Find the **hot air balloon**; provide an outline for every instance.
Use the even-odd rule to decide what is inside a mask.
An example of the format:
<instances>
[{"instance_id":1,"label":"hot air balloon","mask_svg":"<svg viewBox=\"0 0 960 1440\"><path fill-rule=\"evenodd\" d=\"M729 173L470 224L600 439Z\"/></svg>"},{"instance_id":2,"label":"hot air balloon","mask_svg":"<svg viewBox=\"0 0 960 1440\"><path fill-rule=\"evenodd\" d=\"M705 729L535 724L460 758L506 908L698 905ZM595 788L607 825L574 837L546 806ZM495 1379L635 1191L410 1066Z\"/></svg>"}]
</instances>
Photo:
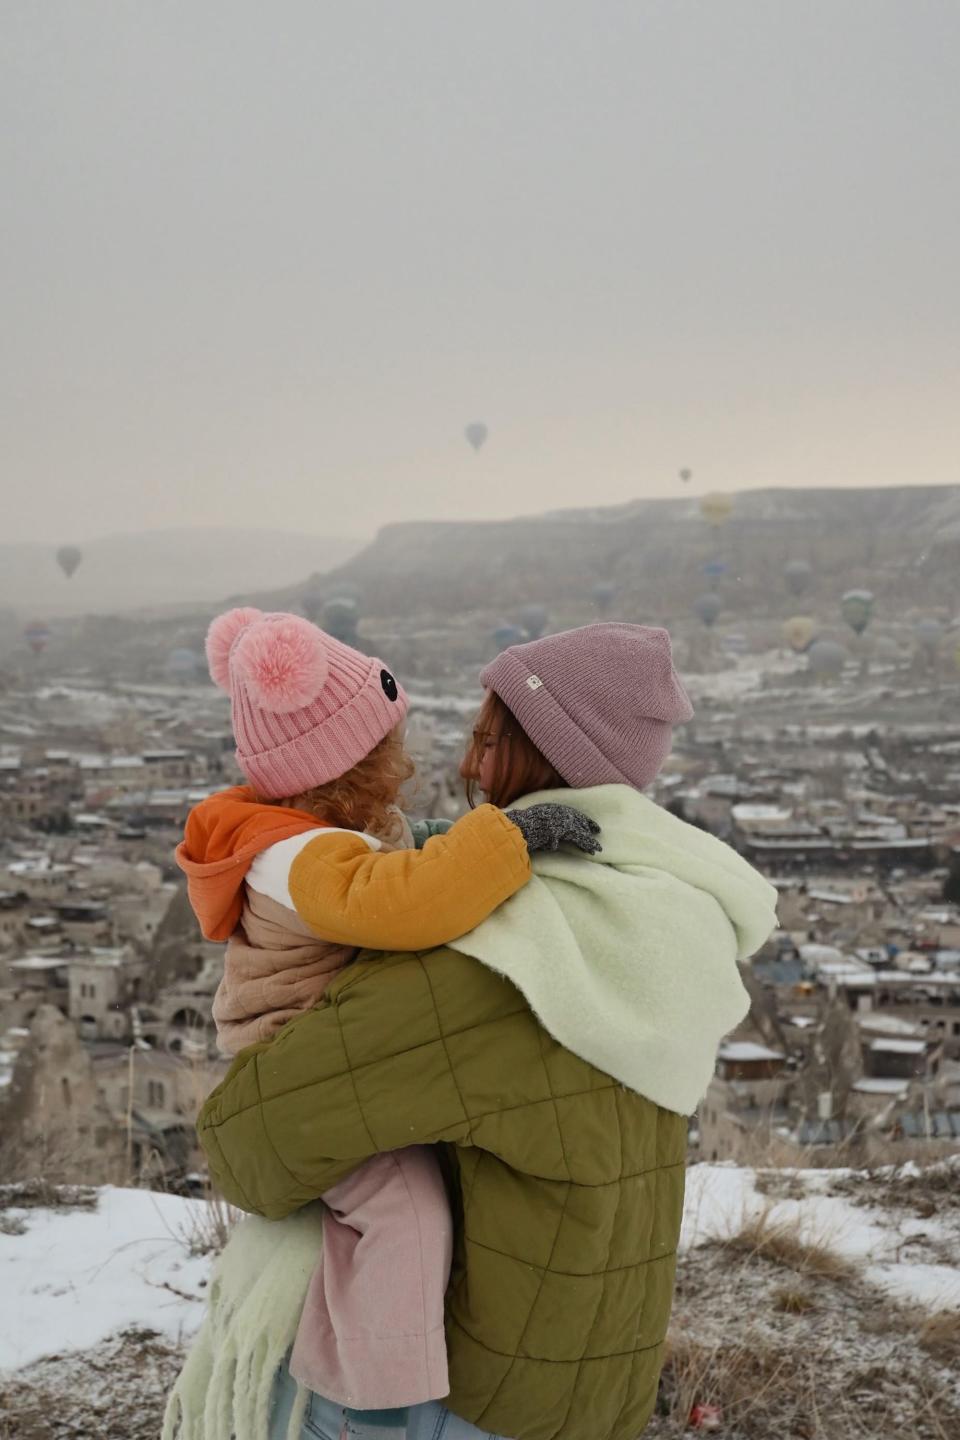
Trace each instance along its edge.
<instances>
[{"instance_id":1,"label":"hot air balloon","mask_svg":"<svg viewBox=\"0 0 960 1440\"><path fill-rule=\"evenodd\" d=\"M59 566L68 579L72 577L78 568L83 558L81 549L74 545L66 545L59 548L56 553L56 559Z\"/></svg>"},{"instance_id":2,"label":"hot air balloon","mask_svg":"<svg viewBox=\"0 0 960 1440\"><path fill-rule=\"evenodd\" d=\"M345 644L354 646L358 644L358 625L359 613L356 601L348 596L339 594L327 600L323 607L321 619L322 628L330 635Z\"/></svg>"},{"instance_id":3,"label":"hot air balloon","mask_svg":"<svg viewBox=\"0 0 960 1440\"><path fill-rule=\"evenodd\" d=\"M177 682L187 683L195 680L202 668L203 663L199 654L193 650L185 647L177 647L170 652L166 664L166 671L169 678Z\"/></svg>"},{"instance_id":4,"label":"hot air balloon","mask_svg":"<svg viewBox=\"0 0 960 1440\"><path fill-rule=\"evenodd\" d=\"M812 578L812 568L808 561L801 560L795 560L788 563L785 568L784 575L787 587L791 594L799 596L805 593L809 588Z\"/></svg>"},{"instance_id":5,"label":"hot air balloon","mask_svg":"<svg viewBox=\"0 0 960 1440\"><path fill-rule=\"evenodd\" d=\"M688 468L685 467L680 469L678 473L680 480L684 483L688 483L692 477L692 471Z\"/></svg>"},{"instance_id":6,"label":"hot air balloon","mask_svg":"<svg viewBox=\"0 0 960 1440\"><path fill-rule=\"evenodd\" d=\"M547 624L548 616L546 608L539 604L531 603L522 607L518 616L519 622L529 639L533 640L541 637Z\"/></svg>"},{"instance_id":7,"label":"hot air balloon","mask_svg":"<svg viewBox=\"0 0 960 1440\"><path fill-rule=\"evenodd\" d=\"M841 610L844 620L858 636L862 635L870 624L874 603L874 595L869 590L852 590L845 593L841 602Z\"/></svg>"},{"instance_id":8,"label":"hot air balloon","mask_svg":"<svg viewBox=\"0 0 960 1440\"><path fill-rule=\"evenodd\" d=\"M729 632L721 637L721 647L727 653L735 655L744 655L750 650L748 636L740 632Z\"/></svg>"},{"instance_id":9,"label":"hot air balloon","mask_svg":"<svg viewBox=\"0 0 960 1440\"><path fill-rule=\"evenodd\" d=\"M522 644L526 638L526 633L519 626L509 623L505 623L494 629L492 637L499 652L511 646Z\"/></svg>"},{"instance_id":10,"label":"hot air balloon","mask_svg":"<svg viewBox=\"0 0 960 1440\"><path fill-rule=\"evenodd\" d=\"M729 520L733 512L734 506L733 497L727 494L713 493L702 497L700 503L701 513L710 525L719 528Z\"/></svg>"},{"instance_id":11,"label":"hot air balloon","mask_svg":"<svg viewBox=\"0 0 960 1440\"><path fill-rule=\"evenodd\" d=\"M718 618L723 608L723 603L720 597L714 592L709 592L700 596L694 604L694 611L706 627L712 627Z\"/></svg>"},{"instance_id":12,"label":"hot air balloon","mask_svg":"<svg viewBox=\"0 0 960 1440\"><path fill-rule=\"evenodd\" d=\"M464 434L470 445L478 452L485 443L488 437L488 428L486 424L482 422L472 422L465 427Z\"/></svg>"},{"instance_id":13,"label":"hot air balloon","mask_svg":"<svg viewBox=\"0 0 960 1440\"><path fill-rule=\"evenodd\" d=\"M840 674L849 657L847 651L837 643L829 640L819 640L811 645L808 654L809 669L816 674L826 676L836 676Z\"/></svg>"},{"instance_id":14,"label":"hot air balloon","mask_svg":"<svg viewBox=\"0 0 960 1440\"><path fill-rule=\"evenodd\" d=\"M816 625L812 618L804 616L793 616L783 624L783 635L790 647L798 654L806 652L810 647L816 632Z\"/></svg>"},{"instance_id":15,"label":"hot air balloon","mask_svg":"<svg viewBox=\"0 0 960 1440\"><path fill-rule=\"evenodd\" d=\"M598 581L594 586L592 592L593 601L601 614L607 614L617 594L617 585L611 581Z\"/></svg>"},{"instance_id":16,"label":"hot air balloon","mask_svg":"<svg viewBox=\"0 0 960 1440\"><path fill-rule=\"evenodd\" d=\"M703 565L703 573L710 578L716 580L720 578L727 573L728 567L726 563L718 560L712 560Z\"/></svg>"},{"instance_id":17,"label":"hot air balloon","mask_svg":"<svg viewBox=\"0 0 960 1440\"><path fill-rule=\"evenodd\" d=\"M46 648L49 642L51 633L49 628L43 621L29 622L24 628L23 635L28 646L34 655L40 655Z\"/></svg>"},{"instance_id":18,"label":"hot air balloon","mask_svg":"<svg viewBox=\"0 0 960 1440\"><path fill-rule=\"evenodd\" d=\"M940 621L932 617L925 617L918 621L914 628L914 634L918 647L931 657L935 656L939 650L943 635L943 627Z\"/></svg>"}]
</instances>

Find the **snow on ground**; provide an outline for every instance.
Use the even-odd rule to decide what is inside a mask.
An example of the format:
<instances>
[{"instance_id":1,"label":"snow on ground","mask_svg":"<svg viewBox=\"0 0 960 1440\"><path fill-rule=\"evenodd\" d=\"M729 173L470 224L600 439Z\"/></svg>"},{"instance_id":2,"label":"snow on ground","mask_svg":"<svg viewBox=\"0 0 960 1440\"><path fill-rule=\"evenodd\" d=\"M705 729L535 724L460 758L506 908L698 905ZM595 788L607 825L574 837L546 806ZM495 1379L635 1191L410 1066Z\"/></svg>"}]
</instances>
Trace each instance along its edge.
<instances>
[{"instance_id":1,"label":"snow on ground","mask_svg":"<svg viewBox=\"0 0 960 1440\"><path fill-rule=\"evenodd\" d=\"M209 1257L191 1256L189 1238L203 1202L145 1191L103 1188L96 1209L8 1209L4 1211L5 1230L24 1228L22 1233L0 1233L0 1372L18 1370L45 1356L94 1347L113 1333L132 1327L146 1327L180 1343L201 1324L210 1264Z\"/></svg>"},{"instance_id":2,"label":"snow on ground","mask_svg":"<svg viewBox=\"0 0 960 1440\"><path fill-rule=\"evenodd\" d=\"M0 1371L17 1371L46 1356L93 1349L110 1336L137 1327L152 1330L178 1345L188 1340L202 1319L211 1265L210 1257L193 1253L205 1203L146 1191L106 1188L99 1191L97 1209L5 1209L0 1234ZM949 1205L921 1219L907 1207L898 1211L865 1186L862 1194L835 1193L848 1179L860 1180L860 1172L821 1170L762 1172L727 1165L698 1164L689 1169L681 1251L734 1236L746 1222L768 1212L772 1225L784 1224L806 1241L827 1246L857 1264L863 1278L902 1302L918 1304L932 1310L960 1308L960 1218ZM786 1182L789 1198L764 1192L763 1172Z\"/></svg>"},{"instance_id":3,"label":"snow on ground","mask_svg":"<svg viewBox=\"0 0 960 1440\"><path fill-rule=\"evenodd\" d=\"M820 1244L855 1263L863 1278L902 1302L917 1303L932 1310L960 1308L960 1234L952 1212L921 1218L892 1211L890 1206L855 1204L847 1195L832 1193L839 1182L861 1173L842 1170L780 1171L779 1176L794 1177L806 1194L801 1198L773 1198L756 1190L756 1172L731 1165L695 1165L688 1172L681 1250L734 1236L749 1221L767 1213L771 1226L784 1226L808 1244ZM918 1174L911 1166L904 1174Z\"/></svg>"}]
</instances>

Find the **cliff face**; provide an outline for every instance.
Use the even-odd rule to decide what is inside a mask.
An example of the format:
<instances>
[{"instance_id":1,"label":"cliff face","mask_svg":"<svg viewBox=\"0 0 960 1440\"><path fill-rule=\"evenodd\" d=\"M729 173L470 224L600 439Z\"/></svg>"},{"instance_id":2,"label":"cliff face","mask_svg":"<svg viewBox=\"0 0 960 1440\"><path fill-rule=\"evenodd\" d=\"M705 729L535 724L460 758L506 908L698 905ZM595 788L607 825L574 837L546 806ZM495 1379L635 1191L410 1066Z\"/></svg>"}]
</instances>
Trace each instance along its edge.
<instances>
[{"instance_id":1,"label":"cliff face","mask_svg":"<svg viewBox=\"0 0 960 1440\"><path fill-rule=\"evenodd\" d=\"M387 526L372 544L342 567L311 583L333 594L345 582L361 587L367 614L447 612L537 602L557 604L587 596L598 581L614 582L620 600L651 613L687 613L692 597L712 585L702 567L712 560L727 565L723 583L732 600L731 612L784 594L783 569L790 560L809 560L814 572L810 598L863 586L874 589L886 604L929 607L958 605L957 575L960 570L960 487L907 487L875 490L761 491L737 496L731 520L715 529L702 518L698 499L643 501L620 507L561 512L501 522L423 523ZM294 586L269 598L289 604L310 586ZM792 607L804 609L802 597Z\"/></svg>"}]
</instances>

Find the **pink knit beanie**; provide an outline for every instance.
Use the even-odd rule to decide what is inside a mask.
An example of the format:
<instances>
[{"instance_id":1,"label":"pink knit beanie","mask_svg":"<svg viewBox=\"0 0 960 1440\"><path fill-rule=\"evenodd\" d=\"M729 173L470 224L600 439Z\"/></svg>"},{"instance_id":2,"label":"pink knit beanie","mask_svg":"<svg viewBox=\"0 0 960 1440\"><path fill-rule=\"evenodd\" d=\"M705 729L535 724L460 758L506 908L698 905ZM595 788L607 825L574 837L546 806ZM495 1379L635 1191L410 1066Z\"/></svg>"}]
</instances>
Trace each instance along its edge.
<instances>
[{"instance_id":1,"label":"pink knit beanie","mask_svg":"<svg viewBox=\"0 0 960 1440\"><path fill-rule=\"evenodd\" d=\"M370 658L333 638L302 617L287 613L266 614L254 608L237 608L214 619L206 637L206 652L212 680L231 696L237 762L251 783L264 797L275 799L291 797L345 775L403 720L408 706L407 696L380 660Z\"/></svg>"},{"instance_id":2,"label":"pink knit beanie","mask_svg":"<svg viewBox=\"0 0 960 1440\"><path fill-rule=\"evenodd\" d=\"M612 622L599 623L549 636L504 650L481 674L481 683L501 698L532 741L568 784L577 789L618 782L642 791L654 780L670 752L673 726L691 720L694 710L673 666L670 636L664 629Z\"/></svg>"}]
</instances>

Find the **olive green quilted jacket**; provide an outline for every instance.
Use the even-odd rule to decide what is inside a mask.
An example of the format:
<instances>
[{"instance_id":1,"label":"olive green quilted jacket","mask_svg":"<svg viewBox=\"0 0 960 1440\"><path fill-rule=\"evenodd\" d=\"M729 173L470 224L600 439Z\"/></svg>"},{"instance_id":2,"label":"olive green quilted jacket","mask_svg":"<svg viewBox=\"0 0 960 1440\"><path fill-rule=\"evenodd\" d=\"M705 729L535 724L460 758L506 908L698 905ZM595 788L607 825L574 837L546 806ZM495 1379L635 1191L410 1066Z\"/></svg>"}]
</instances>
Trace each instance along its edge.
<instances>
[{"instance_id":1,"label":"olive green quilted jacket","mask_svg":"<svg viewBox=\"0 0 960 1440\"><path fill-rule=\"evenodd\" d=\"M317 1009L291 1022L274 1041L244 1051L202 1109L198 1128L214 1179L228 1199L245 1210L280 1219L315 1198L371 1155L416 1143L438 1142L451 1190L456 1236L446 1320L451 1386L448 1407L482 1429L519 1440L636 1440L653 1409L670 1309L683 1194L686 1121L616 1082L550 1038L513 984L467 956L446 950L362 959L336 977Z\"/></svg>"}]
</instances>

